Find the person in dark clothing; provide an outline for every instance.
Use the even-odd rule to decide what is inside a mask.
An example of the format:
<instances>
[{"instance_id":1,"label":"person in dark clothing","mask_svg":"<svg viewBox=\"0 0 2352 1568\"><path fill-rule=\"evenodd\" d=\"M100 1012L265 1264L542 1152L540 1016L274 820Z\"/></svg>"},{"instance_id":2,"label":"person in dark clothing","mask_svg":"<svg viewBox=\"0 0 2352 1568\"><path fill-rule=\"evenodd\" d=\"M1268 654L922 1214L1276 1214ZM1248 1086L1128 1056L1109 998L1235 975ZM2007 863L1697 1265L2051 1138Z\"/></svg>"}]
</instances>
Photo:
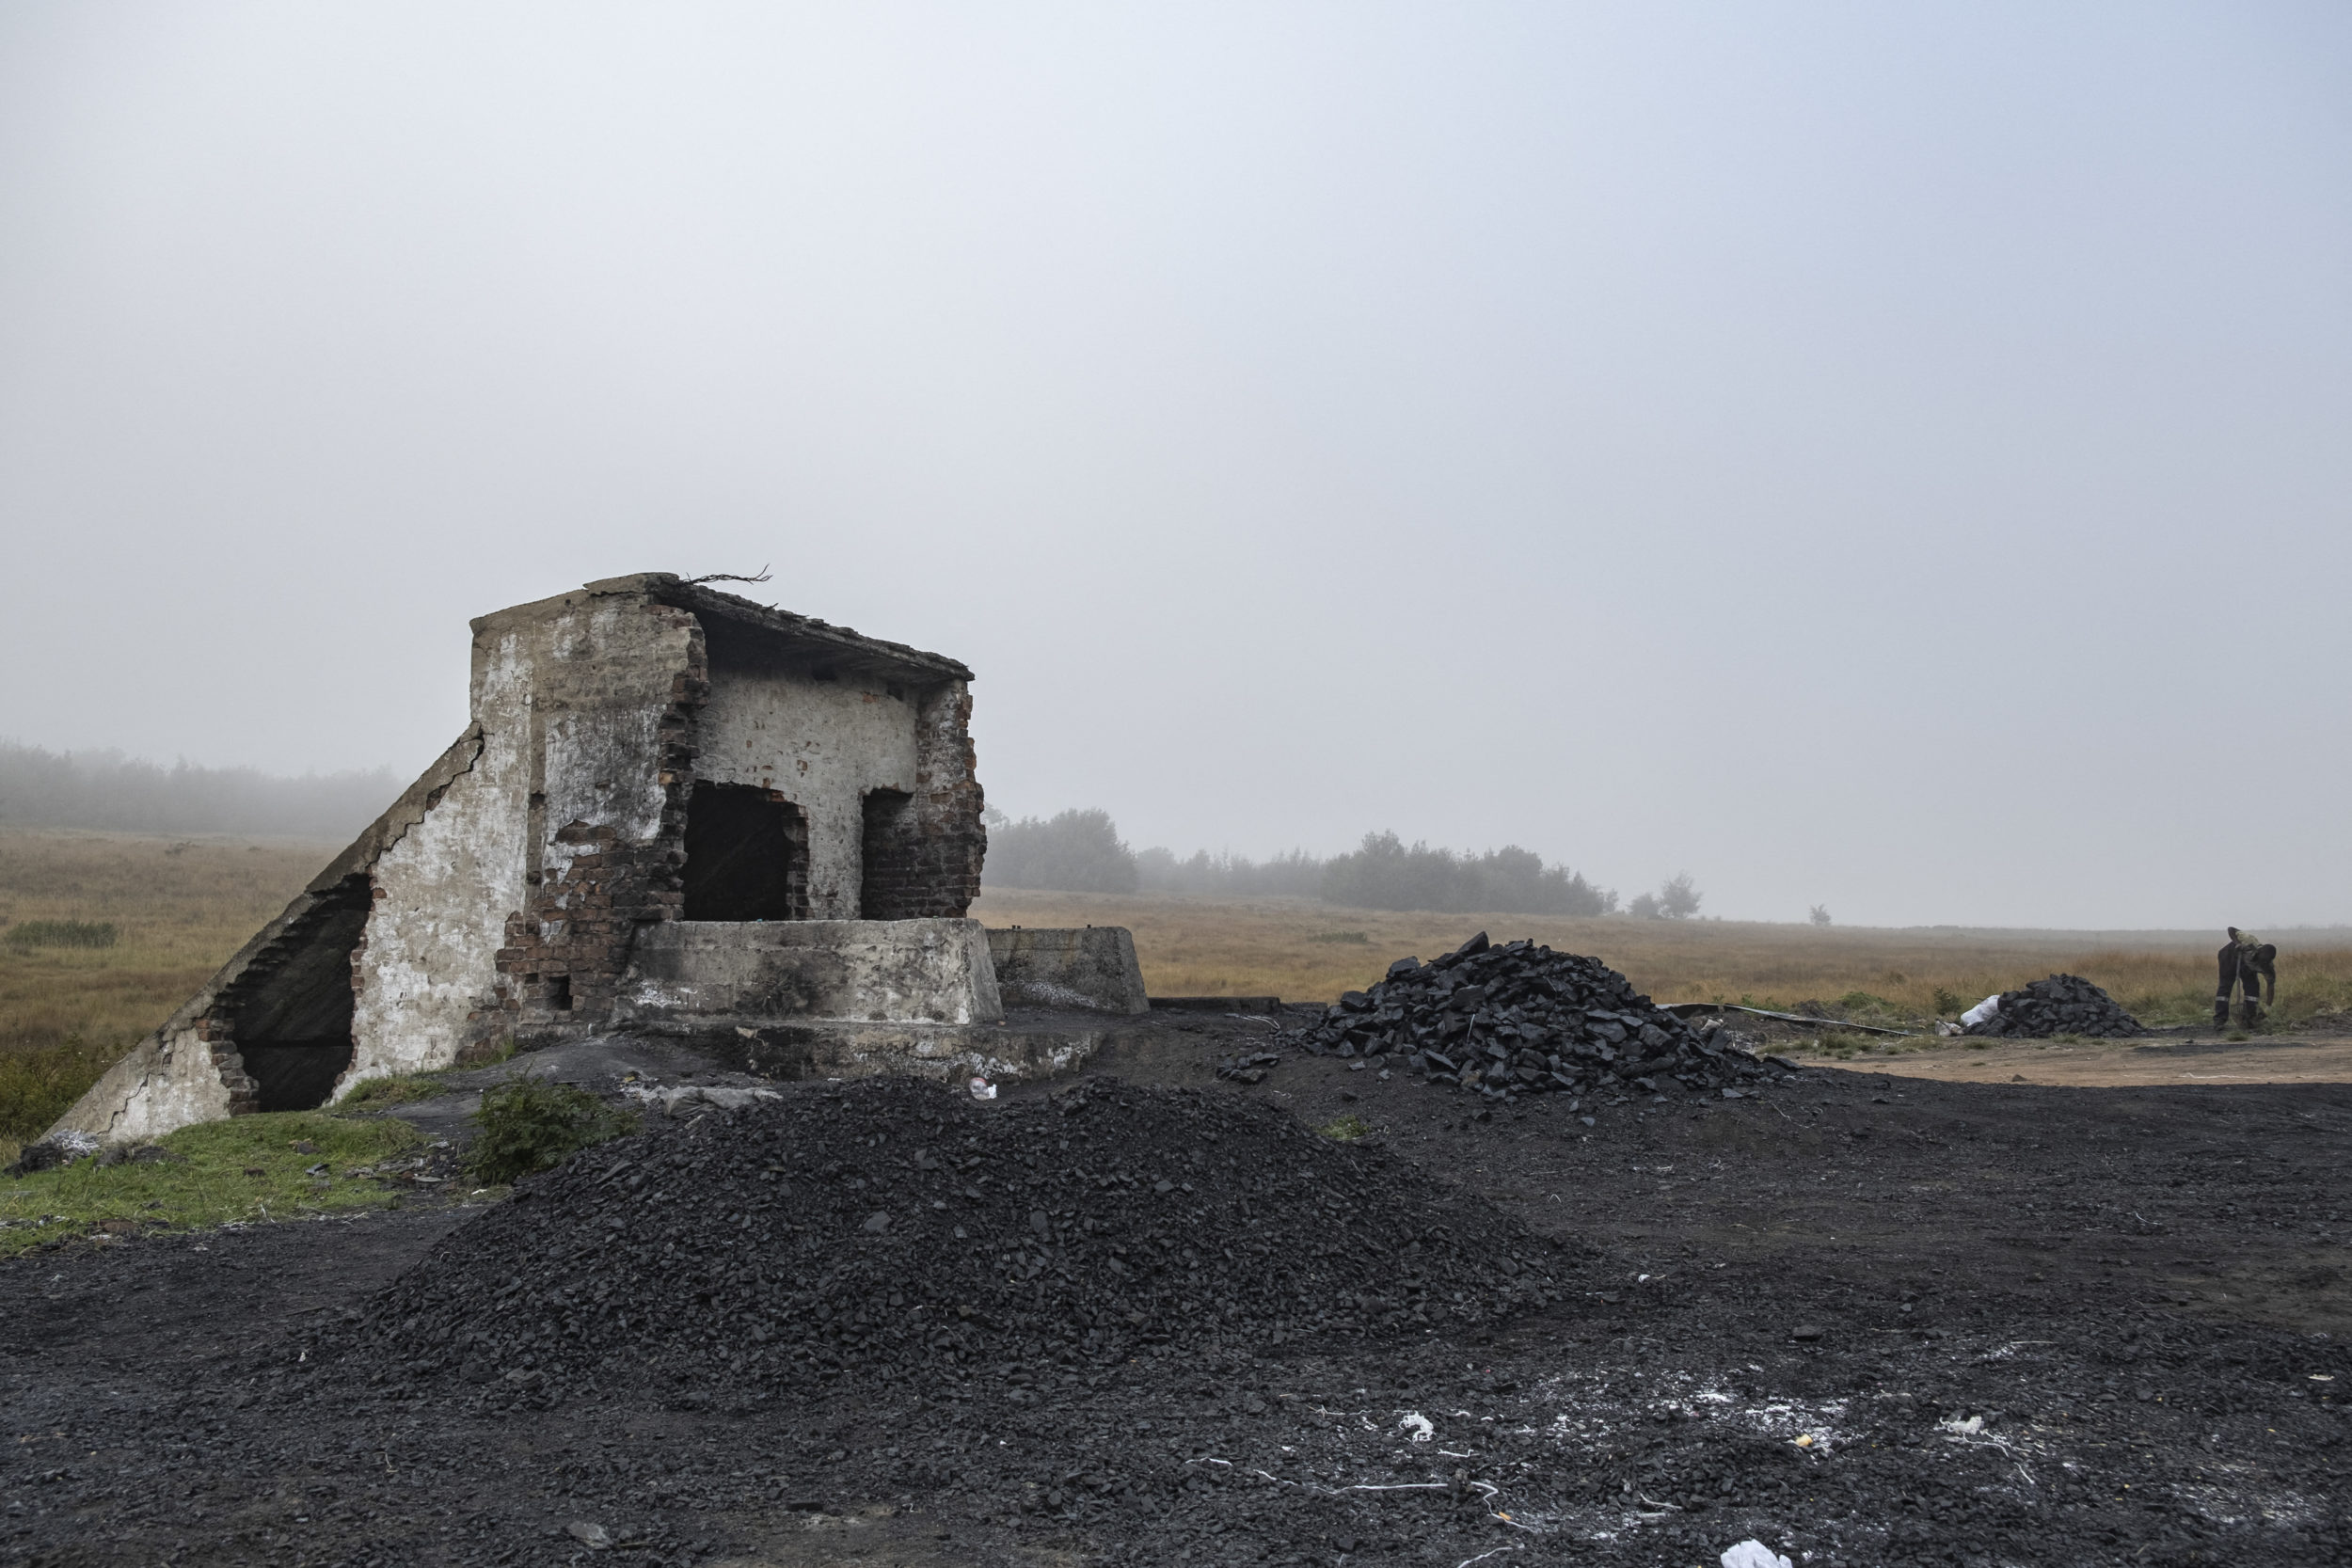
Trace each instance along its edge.
<instances>
[{"instance_id":1,"label":"person in dark clothing","mask_svg":"<svg viewBox=\"0 0 2352 1568\"><path fill-rule=\"evenodd\" d=\"M2241 989L2241 1027L2251 1029L2261 1015L2263 1003L2275 1000L2275 945L2263 942L2252 934L2228 927L2230 942L2218 953L2219 978L2215 1005L2214 1024L2217 1029L2228 1024L2233 986Z\"/></svg>"}]
</instances>

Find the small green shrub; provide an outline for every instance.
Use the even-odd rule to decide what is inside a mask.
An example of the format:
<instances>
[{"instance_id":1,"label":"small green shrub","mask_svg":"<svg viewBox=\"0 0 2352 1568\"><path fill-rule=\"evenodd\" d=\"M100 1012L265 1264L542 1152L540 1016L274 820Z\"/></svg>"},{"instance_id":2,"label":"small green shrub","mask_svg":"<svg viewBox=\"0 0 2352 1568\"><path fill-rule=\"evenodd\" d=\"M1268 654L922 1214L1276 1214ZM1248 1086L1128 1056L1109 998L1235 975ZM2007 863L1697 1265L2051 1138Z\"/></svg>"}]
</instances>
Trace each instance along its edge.
<instances>
[{"instance_id":1,"label":"small green shrub","mask_svg":"<svg viewBox=\"0 0 2352 1568\"><path fill-rule=\"evenodd\" d=\"M43 946L54 947L102 948L115 946L119 939L119 928L113 922L90 922L69 920L36 920L16 925L7 931L6 942L11 946L25 949Z\"/></svg>"},{"instance_id":2,"label":"small green shrub","mask_svg":"<svg viewBox=\"0 0 2352 1568\"><path fill-rule=\"evenodd\" d=\"M1838 1006L1849 1010L1865 1010L1894 1011L1894 1005L1885 999L1866 991L1855 990L1838 998Z\"/></svg>"},{"instance_id":3,"label":"small green shrub","mask_svg":"<svg viewBox=\"0 0 2352 1568\"><path fill-rule=\"evenodd\" d=\"M124 1053L120 1047L106 1048L88 1045L77 1035L69 1035L65 1040L54 1045L32 1047L0 1053L0 1139L29 1142L37 1138Z\"/></svg>"},{"instance_id":4,"label":"small green shrub","mask_svg":"<svg viewBox=\"0 0 2352 1568\"><path fill-rule=\"evenodd\" d=\"M554 1167L578 1151L633 1131L637 1120L631 1113L616 1110L581 1088L520 1075L485 1090L473 1120L479 1132L468 1156L469 1168L476 1179L492 1185L511 1182L526 1175Z\"/></svg>"},{"instance_id":5,"label":"small green shrub","mask_svg":"<svg viewBox=\"0 0 2352 1568\"><path fill-rule=\"evenodd\" d=\"M1368 1135L1374 1129L1359 1116L1351 1114L1340 1117L1318 1130L1323 1136L1341 1142L1355 1142Z\"/></svg>"},{"instance_id":6,"label":"small green shrub","mask_svg":"<svg viewBox=\"0 0 2352 1568\"><path fill-rule=\"evenodd\" d=\"M1967 1010L1972 1004L1970 1000L1962 996L1947 988L1937 986L1932 994L1932 1006L1935 1013L1941 1016L1956 1016Z\"/></svg>"}]
</instances>

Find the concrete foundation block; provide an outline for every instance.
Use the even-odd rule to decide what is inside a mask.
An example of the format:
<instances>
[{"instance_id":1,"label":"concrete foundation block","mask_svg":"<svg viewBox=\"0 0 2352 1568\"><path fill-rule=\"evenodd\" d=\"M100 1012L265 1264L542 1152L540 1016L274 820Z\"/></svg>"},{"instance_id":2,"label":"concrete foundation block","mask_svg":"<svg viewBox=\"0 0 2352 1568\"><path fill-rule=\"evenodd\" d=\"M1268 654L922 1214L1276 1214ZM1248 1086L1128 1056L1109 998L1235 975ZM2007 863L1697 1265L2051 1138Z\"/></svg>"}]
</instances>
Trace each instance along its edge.
<instances>
[{"instance_id":1,"label":"concrete foundation block","mask_svg":"<svg viewBox=\"0 0 2352 1568\"><path fill-rule=\"evenodd\" d=\"M1079 928L989 928L986 934L1000 992L1009 1006L1058 1008L1081 1008L1123 1015L1144 1014L1150 1006L1130 931L1120 927L1094 927Z\"/></svg>"},{"instance_id":2,"label":"concrete foundation block","mask_svg":"<svg viewBox=\"0 0 2352 1568\"><path fill-rule=\"evenodd\" d=\"M672 922L643 929L618 993L616 1024L623 1030L675 1039L746 1071L781 1079L913 1074L958 1084L977 1073L996 1082L1043 1078L1083 1066L1103 1044L1104 1031L1066 1022L1007 1027L987 932L967 918L895 921Z\"/></svg>"},{"instance_id":3,"label":"concrete foundation block","mask_svg":"<svg viewBox=\"0 0 2352 1568\"><path fill-rule=\"evenodd\" d=\"M704 1033L736 1027L757 1029L787 1023L990 1025L1005 1017L985 932L977 922L964 918L895 921L667 922L641 928L615 1005L615 1025L659 1033Z\"/></svg>"}]
</instances>

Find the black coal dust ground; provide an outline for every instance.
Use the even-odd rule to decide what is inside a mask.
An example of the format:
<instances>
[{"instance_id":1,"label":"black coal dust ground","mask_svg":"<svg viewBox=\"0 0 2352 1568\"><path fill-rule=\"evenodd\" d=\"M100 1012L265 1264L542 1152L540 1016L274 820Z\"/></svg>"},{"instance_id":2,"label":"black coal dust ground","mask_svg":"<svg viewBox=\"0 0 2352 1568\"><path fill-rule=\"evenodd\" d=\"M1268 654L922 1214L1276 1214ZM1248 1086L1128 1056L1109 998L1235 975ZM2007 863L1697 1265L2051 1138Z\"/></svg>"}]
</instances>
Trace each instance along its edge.
<instances>
[{"instance_id":1,"label":"black coal dust ground","mask_svg":"<svg viewBox=\"0 0 2352 1568\"><path fill-rule=\"evenodd\" d=\"M1100 1064L1122 1082L1014 1091L986 1105L898 1086L783 1085L783 1102L729 1113L700 1106L544 1180L522 1201L70 1248L6 1264L0 1561L51 1563L1618 1563L1707 1565L1749 1536L1809 1564L2333 1562L2346 1560L2344 1197L2352 1088L2101 1090L1945 1085L1833 1069L1776 1072L1749 1099L1669 1094L1569 1114L1564 1097L1511 1106L1332 1058L1285 1056L1254 1086L1213 1079L1263 1022L1204 1019ZM1347 1148L1311 1135L1343 1116L1374 1131Z\"/></svg>"}]
</instances>

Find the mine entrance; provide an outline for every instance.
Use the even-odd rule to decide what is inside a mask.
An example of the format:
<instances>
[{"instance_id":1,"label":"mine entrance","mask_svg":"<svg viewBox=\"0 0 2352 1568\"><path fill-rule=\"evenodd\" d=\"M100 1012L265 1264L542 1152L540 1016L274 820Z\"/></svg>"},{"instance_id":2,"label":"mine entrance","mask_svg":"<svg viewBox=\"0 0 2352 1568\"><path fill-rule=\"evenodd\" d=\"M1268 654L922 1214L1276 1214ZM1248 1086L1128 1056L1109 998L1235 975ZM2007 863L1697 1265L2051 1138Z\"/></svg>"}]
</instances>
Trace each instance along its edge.
<instances>
[{"instance_id":1,"label":"mine entrance","mask_svg":"<svg viewBox=\"0 0 2352 1568\"><path fill-rule=\"evenodd\" d=\"M863 817L860 916L870 921L908 918L916 885L909 833L908 809L912 797L904 791L877 787L863 798Z\"/></svg>"},{"instance_id":2,"label":"mine entrance","mask_svg":"<svg viewBox=\"0 0 2352 1568\"><path fill-rule=\"evenodd\" d=\"M683 918L690 921L801 920L808 918L806 819L799 808L775 792L750 785L696 783L690 797L685 839Z\"/></svg>"},{"instance_id":3,"label":"mine entrance","mask_svg":"<svg viewBox=\"0 0 2352 1568\"><path fill-rule=\"evenodd\" d=\"M266 1112L313 1109L325 1103L354 1057L352 958L373 905L370 879L358 874L320 896L235 983L232 1037L245 1071L257 1086L256 1109Z\"/></svg>"}]
</instances>

